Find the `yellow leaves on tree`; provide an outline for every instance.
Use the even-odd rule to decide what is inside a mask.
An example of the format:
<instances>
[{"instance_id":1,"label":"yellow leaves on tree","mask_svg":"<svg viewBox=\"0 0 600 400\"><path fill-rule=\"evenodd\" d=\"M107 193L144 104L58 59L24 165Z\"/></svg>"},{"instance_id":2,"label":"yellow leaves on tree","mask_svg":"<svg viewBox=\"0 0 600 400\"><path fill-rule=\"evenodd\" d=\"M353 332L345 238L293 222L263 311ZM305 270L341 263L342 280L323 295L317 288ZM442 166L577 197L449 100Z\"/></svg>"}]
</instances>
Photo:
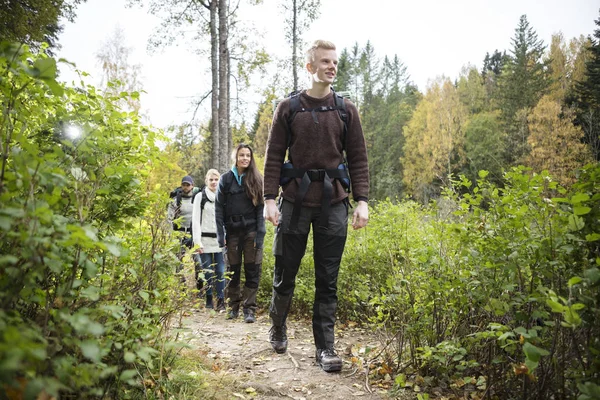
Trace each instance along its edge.
<instances>
[{"instance_id":1,"label":"yellow leaves on tree","mask_svg":"<svg viewBox=\"0 0 600 400\"><path fill-rule=\"evenodd\" d=\"M560 104L545 95L533 110L528 119L529 133L528 142L531 147L531 152L526 163L537 172L547 170L562 184L568 185L574 181L574 170L593 160L589 150L581 141L584 134L581 128L573 125L574 112L569 109L561 110Z\"/></svg>"},{"instance_id":2,"label":"yellow leaves on tree","mask_svg":"<svg viewBox=\"0 0 600 400\"><path fill-rule=\"evenodd\" d=\"M436 181L447 183L448 174L454 172L464 164L464 126L467 120L467 111L460 101L459 96L453 84L446 78L441 78L429 87L423 100L418 104L412 119L404 130L405 139L404 156L401 160L404 167L404 181L409 191L420 198L427 186Z\"/></svg>"}]
</instances>

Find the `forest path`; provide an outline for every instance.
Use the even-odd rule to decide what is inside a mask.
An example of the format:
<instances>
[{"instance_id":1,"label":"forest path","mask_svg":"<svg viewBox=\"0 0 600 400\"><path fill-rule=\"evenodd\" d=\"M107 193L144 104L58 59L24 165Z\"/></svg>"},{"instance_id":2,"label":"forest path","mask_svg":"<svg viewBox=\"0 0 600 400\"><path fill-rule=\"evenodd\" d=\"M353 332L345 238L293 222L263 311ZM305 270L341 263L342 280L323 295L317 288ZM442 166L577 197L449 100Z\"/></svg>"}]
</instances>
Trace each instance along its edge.
<instances>
[{"instance_id":1,"label":"forest path","mask_svg":"<svg viewBox=\"0 0 600 400\"><path fill-rule=\"evenodd\" d=\"M213 361L212 368L216 375L223 374L233 382L233 398L248 399L275 399L286 398L300 400L318 399L345 400L353 398L370 399L385 399L390 398L383 387L389 387L389 376L378 383L367 382L365 372L369 367L366 363L366 353L374 354L381 345L374 333L357 327L336 328L336 349L344 361L342 371L337 373L326 373L316 365L311 323L308 321L288 320L288 351L284 354L275 354L268 340L270 321L267 313L258 313L256 323L245 323L241 317L236 320L226 320L226 313L217 313L202 307L196 309L184 318L183 323L186 329L186 338L193 350L198 350L205 354L207 359Z\"/></svg>"}]
</instances>

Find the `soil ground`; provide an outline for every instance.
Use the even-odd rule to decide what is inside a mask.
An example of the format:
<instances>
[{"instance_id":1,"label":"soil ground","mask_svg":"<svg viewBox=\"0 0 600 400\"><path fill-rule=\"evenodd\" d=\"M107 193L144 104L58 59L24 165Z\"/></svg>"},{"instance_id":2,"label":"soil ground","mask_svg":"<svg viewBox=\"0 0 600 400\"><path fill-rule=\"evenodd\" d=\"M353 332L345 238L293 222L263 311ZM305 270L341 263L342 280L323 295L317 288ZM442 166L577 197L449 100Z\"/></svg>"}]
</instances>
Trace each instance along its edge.
<instances>
[{"instance_id":1,"label":"soil ground","mask_svg":"<svg viewBox=\"0 0 600 400\"><path fill-rule=\"evenodd\" d=\"M274 352L268 340L270 325L268 314L258 314L256 323L245 323L242 317L236 320L226 320L226 314L198 307L185 318L186 336L191 347L204 353L213 363L212 368L215 374L225 374L232 383L232 398L249 399L314 399L345 400L354 398L369 399L389 399L385 386L390 386L386 379L381 379L379 383L367 381L366 372L373 368L366 363L365 351L376 349L381 345L373 333L356 327L336 328L336 349L344 361L342 371L337 373L326 373L315 363L315 352L310 321L288 320L288 352L280 355Z\"/></svg>"}]
</instances>

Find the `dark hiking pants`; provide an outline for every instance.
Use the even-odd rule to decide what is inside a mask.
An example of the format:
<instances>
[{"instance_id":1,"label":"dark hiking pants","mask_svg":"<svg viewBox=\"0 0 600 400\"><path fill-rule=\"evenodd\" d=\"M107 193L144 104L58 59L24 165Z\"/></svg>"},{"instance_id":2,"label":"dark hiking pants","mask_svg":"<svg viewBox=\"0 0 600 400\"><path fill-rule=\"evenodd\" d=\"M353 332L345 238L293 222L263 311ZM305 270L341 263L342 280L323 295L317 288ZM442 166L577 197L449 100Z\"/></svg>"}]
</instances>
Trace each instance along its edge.
<instances>
[{"instance_id":1,"label":"dark hiking pants","mask_svg":"<svg viewBox=\"0 0 600 400\"><path fill-rule=\"evenodd\" d=\"M243 300L243 309L256 311L256 295L258 290L260 279L262 263L262 249L256 249L254 246L256 236L256 232L236 231L227 234L227 251L228 271L232 273L230 281L227 286L227 295L231 309L235 310L239 310L240 304ZM241 271L242 261L244 266L245 280L243 294L241 288Z\"/></svg>"},{"instance_id":2,"label":"dark hiking pants","mask_svg":"<svg viewBox=\"0 0 600 400\"><path fill-rule=\"evenodd\" d=\"M311 225L313 230L313 238L315 277L315 295L313 307L313 332L316 348L332 348L334 343L334 327L336 318L337 298L337 281L340 264L347 236L348 210L346 201L332 205L329 211L329 218L327 230L319 226L321 207L302 207L297 228L293 233L289 228L293 207L291 202L283 200L280 206L280 217L276 232L273 248L275 259L275 263L273 283L273 296L270 309L270 315L274 325L281 326L285 323L295 287L295 281L306 247Z\"/></svg>"}]
</instances>

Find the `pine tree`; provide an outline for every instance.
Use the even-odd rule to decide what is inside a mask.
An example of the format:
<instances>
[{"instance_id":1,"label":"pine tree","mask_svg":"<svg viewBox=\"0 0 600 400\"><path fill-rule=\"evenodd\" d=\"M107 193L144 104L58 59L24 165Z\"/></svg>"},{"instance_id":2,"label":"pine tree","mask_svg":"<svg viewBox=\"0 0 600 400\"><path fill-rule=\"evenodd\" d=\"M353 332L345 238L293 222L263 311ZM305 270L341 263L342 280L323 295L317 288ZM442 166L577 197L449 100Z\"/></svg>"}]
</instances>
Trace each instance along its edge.
<instances>
[{"instance_id":1,"label":"pine tree","mask_svg":"<svg viewBox=\"0 0 600 400\"><path fill-rule=\"evenodd\" d=\"M520 18L519 24L515 31L515 36L512 40L513 48L501 75L499 97L504 123L508 134L505 158L507 165L513 165L522 161L529 151L527 143L527 125L522 123L530 109L536 105L539 100L545 93L549 84L549 74L548 61L542 59L545 49L543 41L539 40L536 33L529 24L525 15Z\"/></svg>"},{"instance_id":2,"label":"pine tree","mask_svg":"<svg viewBox=\"0 0 600 400\"><path fill-rule=\"evenodd\" d=\"M589 58L585 65L585 73L584 78L576 83L575 92L577 108L577 119L576 123L581 126L585 134L584 139L590 148L596 160L600 160L600 17L594 21L599 28L594 31L594 38L590 38L591 44L587 49L589 53Z\"/></svg>"}]
</instances>

